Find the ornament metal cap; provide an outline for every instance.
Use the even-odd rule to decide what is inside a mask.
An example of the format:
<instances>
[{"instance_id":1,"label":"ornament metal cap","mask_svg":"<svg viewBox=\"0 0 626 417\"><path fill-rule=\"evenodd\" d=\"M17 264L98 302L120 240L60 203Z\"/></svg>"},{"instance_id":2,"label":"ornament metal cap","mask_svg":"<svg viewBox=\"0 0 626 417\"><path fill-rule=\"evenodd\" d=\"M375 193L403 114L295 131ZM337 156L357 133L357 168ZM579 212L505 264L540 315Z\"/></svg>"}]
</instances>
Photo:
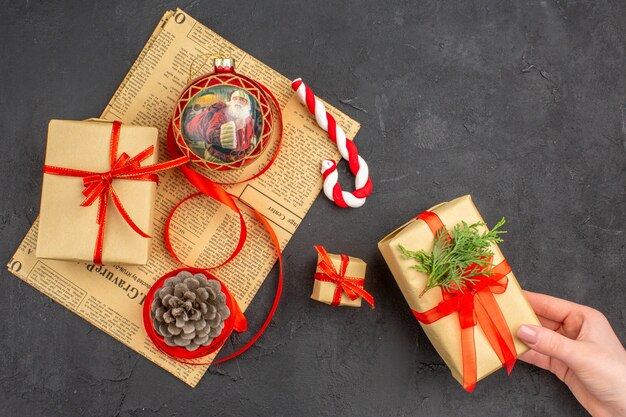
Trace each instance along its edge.
<instances>
[{"instance_id":1,"label":"ornament metal cap","mask_svg":"<svg viewBox=\"0 0 626 417\"><path fill-rule=\"evenodd\" d=\"M234 59L230 58L217 58L214 60L214 64L215 68L225 69L223 70L234 68L235 62L234 64Z\"/></svg>"}]
</instances>

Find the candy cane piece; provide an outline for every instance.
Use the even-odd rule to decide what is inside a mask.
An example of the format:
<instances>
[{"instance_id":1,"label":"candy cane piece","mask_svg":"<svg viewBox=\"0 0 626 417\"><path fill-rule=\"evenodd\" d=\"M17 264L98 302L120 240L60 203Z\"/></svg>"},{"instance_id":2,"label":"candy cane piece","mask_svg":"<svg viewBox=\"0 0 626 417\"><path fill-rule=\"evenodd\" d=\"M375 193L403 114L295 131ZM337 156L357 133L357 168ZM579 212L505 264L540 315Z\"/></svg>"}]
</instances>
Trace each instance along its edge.
<instances>
[{"instance_id":1,"label":"candy cane piece","mask_svg":"<svg viewBox=\"0 0 626 417\"><path fill-rule=\"evenodd\" d=\"M326 111L324 104L317 98L309 87L304 84L299 77L291 83L292 87L302 104L306 105L310 113L314 115L318 126L328 133L329 138L335 143L343 159L347 160L350 170L355 177L355 191L350 193L342 190L338 180L338 175L335 162L330 160L323 160L322 165L322 172L324 180L324 193L329 199L342 208L354 208L361 207L371 193L372 189L368 166L364 159L358 155L358 150L354 142L348 140L342 128L336 124L334 117Z\"/></svg>"}]
</instances>

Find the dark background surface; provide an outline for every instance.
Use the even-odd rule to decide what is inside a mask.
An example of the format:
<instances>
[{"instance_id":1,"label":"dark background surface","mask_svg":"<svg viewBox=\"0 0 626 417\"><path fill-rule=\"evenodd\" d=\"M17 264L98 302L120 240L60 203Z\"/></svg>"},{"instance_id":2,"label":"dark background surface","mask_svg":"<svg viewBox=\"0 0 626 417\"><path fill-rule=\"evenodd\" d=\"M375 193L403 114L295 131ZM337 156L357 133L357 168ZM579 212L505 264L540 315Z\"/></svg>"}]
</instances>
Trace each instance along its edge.
<instances>
[{"instance_id":1,"label":"dark background surface","mask_svg":"<svg viewBox=\"0 0 626 417\"><path fill-rule=\"evenodd\" d=\"M579 416L585 413L564 385L551 375L520 362L509 378L502 370L480 383L472 395L461 390L418 326L377 249L376 242L407 219L435 204L470 192L489 225L505 215L509 234L501 247L524 288L555 295L598 308L606 314L623 342L626 337L624 245L626 136L625 60L626 36L626 3L620 0L574 1L331 1L298 4L277 0L174 3L163 1L136 3L117 0L105 2L2 2L0 32L1 230L0 259L8 261L37 214L48 119L82 119L100 114L165 10L179 6L209 27L288 77L304 77L319 95L363 124L356 143L371 168L375 191L362 210L342 211L320 196L286 249L286 294L273 324L257 345L237 360L213 367L194 390L3 270L0 282L0 416L168 416L172 415L295 416L459 416ZM309 299L315 262L314 243L368 261L367 285L377 300L377 309L332 308ZM270 304L276 277L276 270L247 311L257 325ZM352 177L341 175L345 185Z\"/></svg>"}]
</instances>

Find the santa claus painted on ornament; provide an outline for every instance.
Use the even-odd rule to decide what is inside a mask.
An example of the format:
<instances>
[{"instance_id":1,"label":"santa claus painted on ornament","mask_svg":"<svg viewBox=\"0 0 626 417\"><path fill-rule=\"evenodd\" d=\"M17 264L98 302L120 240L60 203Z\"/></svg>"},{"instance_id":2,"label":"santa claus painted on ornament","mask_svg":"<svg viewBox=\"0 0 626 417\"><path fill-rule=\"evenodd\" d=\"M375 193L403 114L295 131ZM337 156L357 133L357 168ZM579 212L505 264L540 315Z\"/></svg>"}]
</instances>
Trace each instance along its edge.
<instances>
[{"instance_id":1,"label":"santa claus painted on ornament","mask_svg":"<svg viewBox=\"0 0 626 417\"><path fill-rule=\"evenodd\" d=\"M258 139L255 129L255 123L249 94L240 89L236 89L230 93L228 102L217 101L209 106L201 109L191 116L185 126L185 130L188 136L194 140L204 142L206 149L204 157L209 160L215 158L223 162L230 162L239 160L256 148Z\"/></svg>"}]
</instances>

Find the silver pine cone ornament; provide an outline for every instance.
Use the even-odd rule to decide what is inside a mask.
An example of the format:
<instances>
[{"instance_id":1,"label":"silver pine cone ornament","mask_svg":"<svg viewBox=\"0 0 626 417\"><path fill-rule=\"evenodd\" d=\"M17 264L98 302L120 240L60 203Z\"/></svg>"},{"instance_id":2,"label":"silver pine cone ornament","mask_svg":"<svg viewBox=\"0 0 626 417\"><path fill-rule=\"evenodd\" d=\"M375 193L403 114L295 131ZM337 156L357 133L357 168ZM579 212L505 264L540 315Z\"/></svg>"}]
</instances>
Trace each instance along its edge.
<instances>
[{"instance_id":1,"label":"silver pine cone ornament","mask_svg":"<svg viewBox=\"0 0 626 417\"><path fill-rule=\"evenodd\" d=\"M154 328L158 334L164 338L166 345L184 347L189 351L193 351L202 346L207 346L222 332L224 325L224 320L230 316L230 311L226 303L226 296L221 290L221 285L219 281L211 279L200 273L193 274L187 271L181 271L175 276L165 280L163 286L155 292L155 296L151 308L151 314Z\"/></svg>"}]
</instances>

